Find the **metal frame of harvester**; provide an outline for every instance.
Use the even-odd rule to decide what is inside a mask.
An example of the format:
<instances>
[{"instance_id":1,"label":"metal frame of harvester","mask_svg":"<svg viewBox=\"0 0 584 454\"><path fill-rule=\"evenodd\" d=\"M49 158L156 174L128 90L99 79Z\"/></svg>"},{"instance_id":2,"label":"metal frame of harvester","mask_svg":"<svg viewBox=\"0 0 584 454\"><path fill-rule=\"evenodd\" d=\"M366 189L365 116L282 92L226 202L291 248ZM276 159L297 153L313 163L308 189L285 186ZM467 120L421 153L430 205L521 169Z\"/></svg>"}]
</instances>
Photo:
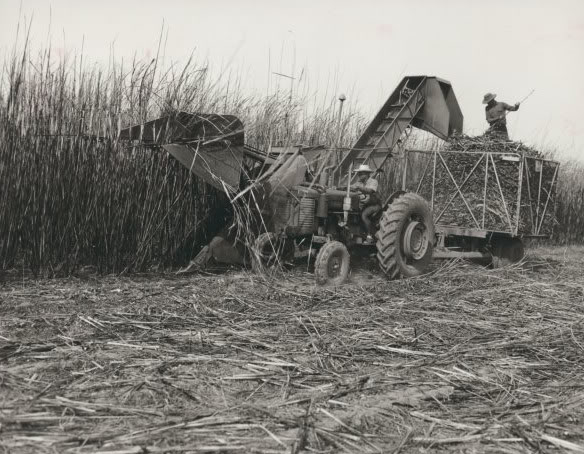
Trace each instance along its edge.
<instances>
[{"instance_id":1,"label":"metal frame of harvester","mask_svg":"<svg viewBox=\"0 0 584 454\"><path fill-rule=\"evenodd\" d=\"M512 262L523 257L522 238L547 236L552 222L558 166L557 162L525 156L520 153L404 150L404 145L413 128L424 130L444 140L462 131L463 116L450 83L440 78L427 76L408 76L403 79L350 150L292 147L262 151L245 144L243 124L234 116L188 114L182 112L123 130L119 138L163 147L193 173L216 188L231 194L233 204L252 197L261 221L256 242L252 247L252 263L263 266L270 264L282 254L293 250L299 255L316 251L315 268L318 282L338 284L346 278L349 267L349 251L358 248L370 251L375 250L381 268L390 278L414 276L425 272L432 257L493 257L493 264ZM389 159L398 154L403 156L402 189L386 195L378 219L377 244L366 244L363 240L366 235L360 220L359 194L351 190L353 175L351 170L361 164L368 164L374 169L383 169ZM423 156L413 168L411 157L415 155ZM477 195L478 178L482 179L482 193ZM497 207L503 209L501 219L496 219ZM308 181L305 177L312 166L313 174ZM458 165L463 161L469 161L470 165Z\"/></svg>"}]
</instances>

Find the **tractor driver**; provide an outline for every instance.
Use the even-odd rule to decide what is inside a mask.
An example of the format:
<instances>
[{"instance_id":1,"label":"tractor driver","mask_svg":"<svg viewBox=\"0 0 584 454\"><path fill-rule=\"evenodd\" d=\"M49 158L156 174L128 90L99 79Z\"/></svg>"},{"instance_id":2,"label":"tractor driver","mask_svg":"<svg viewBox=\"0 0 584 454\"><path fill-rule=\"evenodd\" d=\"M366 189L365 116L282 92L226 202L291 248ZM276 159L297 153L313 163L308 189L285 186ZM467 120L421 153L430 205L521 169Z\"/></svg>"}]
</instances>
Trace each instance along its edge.
<instances>
[{"instance_id":1,"label":"tractor driver","mask_svg":"<svg viewBox=\"0 0 584 454\"><path fill-rule=\"evenodd\" d=\"M367 231L366 243L370 244L374 243L373 236L375 232L374 229L375 227L371 218L381 209L381 205L377 191L379 182L372 176L373 171L367 164L362 164L356 169L357 181L352 185L351 189L361 193L360 198L360 207L362 211L361 217Z\"/></svg>"}]
</instances>

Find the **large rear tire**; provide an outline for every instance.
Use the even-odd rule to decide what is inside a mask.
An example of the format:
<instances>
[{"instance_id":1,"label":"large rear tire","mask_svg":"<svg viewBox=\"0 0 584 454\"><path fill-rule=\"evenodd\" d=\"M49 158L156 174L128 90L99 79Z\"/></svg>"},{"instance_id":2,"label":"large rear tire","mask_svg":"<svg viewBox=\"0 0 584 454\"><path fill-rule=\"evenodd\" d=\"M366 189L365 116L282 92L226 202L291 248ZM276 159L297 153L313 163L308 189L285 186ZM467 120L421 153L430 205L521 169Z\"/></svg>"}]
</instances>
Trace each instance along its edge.
<instances>
[{"instance_id":1,"label":"large rear tire","mask_svg":"<svg viewBox=\"0 0 584 454\"><path fill-rule=\"evenodd\" d=\"M425 199L418 194L406 193L397 197L383 214L380 223L380 227L377 233L377 256L379 264L384 273L391 279L402 277L412 277L427 273L432 258L435 230L431 211Z\"/></svg>"},{"instance_id":2,"label":"large rear tire","mask_svg":"<svg viewBox=\"0 0 584 454\"><path fill-rule=\"evenodd\" d=\"M350 256L346 247L343 243L336 241L332 241L324 244L319 251L315 263L315 272L317 284L322 285L331 285L336 286L342 284L347 278L350 267Z\"/></svg>"}]
</instances>

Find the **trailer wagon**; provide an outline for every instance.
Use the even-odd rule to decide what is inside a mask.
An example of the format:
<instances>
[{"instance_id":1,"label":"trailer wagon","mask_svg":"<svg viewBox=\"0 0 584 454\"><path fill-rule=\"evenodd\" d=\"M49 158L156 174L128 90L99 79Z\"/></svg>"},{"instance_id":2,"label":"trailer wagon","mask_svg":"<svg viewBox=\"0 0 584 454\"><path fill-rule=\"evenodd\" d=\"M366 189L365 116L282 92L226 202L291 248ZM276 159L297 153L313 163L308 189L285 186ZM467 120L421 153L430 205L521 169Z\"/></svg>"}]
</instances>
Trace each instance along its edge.
<instances>
[{"instance_id":1,"label":"trailer wagon","mask_svg":"<svg viewBox=\"0 0 584 454\"><path fill-rule=\"evenodd\" d=\"M429 202L436 227L437 241L434 258L464 257L469 258L493 258L493 265L498 266L521 259L524 253L523 238L550 238L555 222L556 189L559 167L558 162L520 152L467 151L447 150L435 151L409 150L405 152L402 175L402 191L419 193Z\"/></svg>"}]
</instances>

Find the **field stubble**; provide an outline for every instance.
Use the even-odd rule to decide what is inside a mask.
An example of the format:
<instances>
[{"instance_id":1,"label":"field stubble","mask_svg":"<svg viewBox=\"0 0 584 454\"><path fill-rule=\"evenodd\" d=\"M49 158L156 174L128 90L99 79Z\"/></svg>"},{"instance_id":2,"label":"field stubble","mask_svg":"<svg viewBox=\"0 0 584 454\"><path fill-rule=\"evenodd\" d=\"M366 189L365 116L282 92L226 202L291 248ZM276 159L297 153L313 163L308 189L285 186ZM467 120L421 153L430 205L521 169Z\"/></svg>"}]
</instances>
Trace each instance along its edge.
<instances>
[{"instance_id":1,"label":"field stubble","mask_svg":"<svg viewBox=\"0 0 584 454\"><path fill-rule=\"evenodd\" d=\"M447 263L426 277L388 282L372 272L360 271L349 284L336 289L314 287L312 276L298 270L286 274L285 279L261 278L244 273L181 277L154 275L37 281L10 279L1 290L1 447L7 452L106 452L110 453L205 452L407 452L450 450L472 452L584 451L584 293L584 277L581 270L584 248L537 249L519 266L494 270L460 262Z\"/></svg>"}]
</instances>

